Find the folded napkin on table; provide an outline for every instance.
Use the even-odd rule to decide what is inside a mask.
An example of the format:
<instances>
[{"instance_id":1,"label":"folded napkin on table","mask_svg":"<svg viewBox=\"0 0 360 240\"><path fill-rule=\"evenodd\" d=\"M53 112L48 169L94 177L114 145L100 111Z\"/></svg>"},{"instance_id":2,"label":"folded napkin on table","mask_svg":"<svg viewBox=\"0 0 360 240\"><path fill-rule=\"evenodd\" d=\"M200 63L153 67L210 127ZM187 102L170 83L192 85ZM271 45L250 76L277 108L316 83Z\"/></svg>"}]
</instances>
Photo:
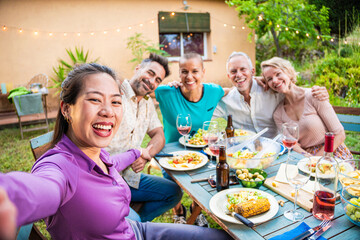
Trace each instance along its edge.
<instances>
[{"instance_id":1,"label":"folded napkin on table","mask_svg":"<svg viewBox=\"0 0 360 240\"><path fill-rule=\"evenodd\" d=\"M291 239L310 229L310 227L304 222L300 224L300 225L293 229L280 235L271 238L268 240L276 240ZM327 239L321 236L316 240L325 240Z\"/></svg>"}]
</instances>

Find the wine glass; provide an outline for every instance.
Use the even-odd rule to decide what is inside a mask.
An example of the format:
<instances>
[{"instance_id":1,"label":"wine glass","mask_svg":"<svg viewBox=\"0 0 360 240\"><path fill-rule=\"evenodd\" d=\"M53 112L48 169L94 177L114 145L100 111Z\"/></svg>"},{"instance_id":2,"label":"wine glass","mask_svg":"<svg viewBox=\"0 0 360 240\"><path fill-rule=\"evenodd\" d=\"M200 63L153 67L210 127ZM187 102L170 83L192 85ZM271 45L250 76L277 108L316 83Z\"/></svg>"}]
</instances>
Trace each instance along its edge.
<instances>
[{"instance_id":1,"label":"wine glass","mask_svg":"<svg viewBox=\"0 0 360 240\"><path fill-rule=\"evenodd\" d=\"M215 121L205 121L203 124L203 134L202 136L204 141L208 144L208 139L210 138L214 141L216 141L218 137L218 123Z\"/></svg>"},{"instance_id":2,"label":"wine glass","mask_svg":"<svg viewBox=\"0 0 360 240\"><path fill-rule=\"evenodd\" d=\"M291 186L295 188L294 205L294 209L290 210L284 212L284 216L288 219L295 222L297 221L301 221L304 219L304 215L300 212L296 210L297 208L297 202L298 190L302 187L309 181L310 177L310 171L306 171L307 167L311 164L311 160L310 157L306 157L300 160L288 158L286 163L285 172L286 178L288 182Z\"/></svg>"},{"instance_id":3,"label":"wine glass","mask_svg":"<svg viewBox=\"0 0 360 240\"><path fill-rule=\"evenodd\" d=\"M213 130L213 135L215 135L218 137L209 138L208 141L209 148L212 153L212 154L216 156L216 162L218 162L220 146L226 146L225 141L226 137L226 133L224 132L220 132L220 130L219 129Z\"/></svg>"},{"instance_id":4,"label":"wine glass","mask_svg":"<svg viewBox=\"0 0 360 240\"><path fill-rule=\"evenodd\" d=\"M282 141L284 145L288 150L288 159L290 158L291 150L294 147L298 140L299 136L299 128L297 123L283 123L282 126Z\"/></svg>"},{"instance_id":5,"label":"wine glass","mask_svg":"<svg viewBox=\"0 0 360 240\"><path fill-rule=\"evenodd\" d=\"M177 117L176 123L178 132L183 136L184 136L184 145L186 151L187 138L190 132L192 125L191 117L190 114L178 114Z\"/></svg>"}]
</instances>

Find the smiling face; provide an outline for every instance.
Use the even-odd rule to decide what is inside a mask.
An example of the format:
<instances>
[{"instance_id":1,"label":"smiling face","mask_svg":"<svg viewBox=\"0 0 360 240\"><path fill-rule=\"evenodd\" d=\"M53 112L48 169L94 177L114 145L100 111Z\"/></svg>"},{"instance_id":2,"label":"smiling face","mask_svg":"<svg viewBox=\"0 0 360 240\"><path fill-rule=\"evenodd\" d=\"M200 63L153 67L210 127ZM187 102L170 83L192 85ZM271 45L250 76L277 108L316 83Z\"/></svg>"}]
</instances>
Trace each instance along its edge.
<instances>
[{"instance_id":1,"label":"smiling face","mask_svg":"<svg viewBox=\"0 0 360 240\"><path fill-rule=\"evenodd\" d=\"M249 94L251 89L252 82L252 78L255 71L253 67L251 70L248 61L245 56L233 56L229 61L227 67L228 71L227 74L228 78L232 81L233 84L241 94Z\"/></svg>"},{"instance_id":2,"label":"smiling face","mask_svg":"<svg viewBox=\"0 0 360 240\"><path fill-rule=\"evenodd\" d=\"M119 88L114 79L109 75L105 73L87 75L83 81L83 87L76 100L75 104L71 105L62 103L61 106L63 112L70 116L71 123L67 135L80 149L97 148L103 148L109 145L120 124L122 117L122 112L121 97Z\"/></svg>"},{"instance_id":3,"label":"smiling face","mask_svg":"<svg viewBox=\"0 0 360 240\"><path fill-rule=\"evenodd\" d=\"M202 65L201 59L200 59L196 57L194 58L186 59L182 59L179 64L179 76L184 87L188 90L196 89L196 88L200 87L203 79L204 78L205 70Z\"/></svg>"},{"instance_id":4,"label":"smiling face","mask_svg":"<svg viewBox=\"0 0 360 240\"><path fill-rule=\"evenodd\" d=\"M130 83L137 97L138 96L144 96L150 94L155 91L155 90L165 77L165 70L163 66L162 66L158 63L153 61L137 67L136 66L136 70L135 74L131 80Z\"/></svg>"},{"instance_id":5,"label":"smiling face","mask_svg":"<svg viewBox=\"0 0 360 240\"><path fill-rule=\"evenodd\" d=\"M271 66L266 66L268 67L263 68L263 75L266 81L270 88L277 92L284 93L286 93L289 89L292 82L287 74L284 73L280 68L276 68Z\"/></svg>"}]
</instances>

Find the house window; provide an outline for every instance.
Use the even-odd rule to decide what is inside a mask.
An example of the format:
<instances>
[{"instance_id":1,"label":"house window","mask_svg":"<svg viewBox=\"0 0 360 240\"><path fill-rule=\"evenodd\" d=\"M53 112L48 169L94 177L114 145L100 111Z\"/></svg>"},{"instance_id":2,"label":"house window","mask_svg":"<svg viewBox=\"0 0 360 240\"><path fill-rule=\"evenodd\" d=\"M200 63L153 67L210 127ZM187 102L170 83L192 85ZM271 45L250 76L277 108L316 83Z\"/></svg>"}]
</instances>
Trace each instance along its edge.
<instances>
[{"instance_id":1,"label":"house window","mask_svg":"<svg viewBox=\"0 0 360 240\"><path fill-rule=\"evenodd\" d=\"M207 58L207 50L206 52L207 42L206 33L195 33L189 32L191 33L160 33L160 44L164 46L161 49L166 51L172 57L180 57L186 53L195 52L199 54L205 58Z\"/></svg>"},{"instance_id":2,"label":"house window","mask_svg":"<svg viewBox=\"0 0 360 240\"><path fill-rule=\"evenodd\" d=\"M201 55L205 60L207 57L207 35L210 31L210 17L209 13L185 13L159 12L158 18L159 20L159 42L163 45L162 49L169 53L171 57L168 58L171 60L178 60L183 54L191 52L195 52Z\"/></svg>"}]
</instances>

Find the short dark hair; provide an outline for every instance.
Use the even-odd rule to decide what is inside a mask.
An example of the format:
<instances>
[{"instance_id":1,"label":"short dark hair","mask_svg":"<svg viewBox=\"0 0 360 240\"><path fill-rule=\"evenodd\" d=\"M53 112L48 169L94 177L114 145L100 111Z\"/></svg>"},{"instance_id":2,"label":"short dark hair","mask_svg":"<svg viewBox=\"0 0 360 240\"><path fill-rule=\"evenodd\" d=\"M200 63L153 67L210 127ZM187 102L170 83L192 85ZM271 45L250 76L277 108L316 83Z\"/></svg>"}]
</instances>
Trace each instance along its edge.
<instances>
[{"instance_id":1,"label":"short dark hair","mask_svg":"<svg viewBox=\"0 0 360 240\"><path fill-rule=\"evenodd\" d=\"M180 59L179 63L184 60L187 60L196 58L200 60L202 67L203 68L204 68L203 59L201 55L195 52L189 52L191 53L187 53L183 55Z\"/></svg>"},{"instance_id":2,"label":"short dark hair","mask_svg":"<svg viewBox=\"0 0 360 240\"><path fill-rule=\"evenodd\" d=\"M143 67L147 64L152 62L156 62L158 63L164 68L165 72L165 78L170 75L170 72L168 64L168 60L167 58L160 55L158 55L154 53L150 53L149 57L145 59L141 62L140 66Z\"/></svg>"},{"instance_id":3,"label":"short dark hair","mask_svg":"<svg viewBox=\"0 0 360 240\"><path fill-rule=\"evenodd\" d=\"M109 75L116 81L118 80L116 75L114 71L110 68L96 63L89 63L87 64L83 64L75 66L73 70L69 73L65 80L62 82L61 89L60 98L63 102L71 105L75 104L79 94L84 84L84 79L89 75L101 73L105 73ZM55 146L61 139L63 135L68 131L69 125L68 123L62 114L61 108L59 108L54 129L54 133L53 138L51 144L51 148Z\"/></svg>"}]
</instances>

